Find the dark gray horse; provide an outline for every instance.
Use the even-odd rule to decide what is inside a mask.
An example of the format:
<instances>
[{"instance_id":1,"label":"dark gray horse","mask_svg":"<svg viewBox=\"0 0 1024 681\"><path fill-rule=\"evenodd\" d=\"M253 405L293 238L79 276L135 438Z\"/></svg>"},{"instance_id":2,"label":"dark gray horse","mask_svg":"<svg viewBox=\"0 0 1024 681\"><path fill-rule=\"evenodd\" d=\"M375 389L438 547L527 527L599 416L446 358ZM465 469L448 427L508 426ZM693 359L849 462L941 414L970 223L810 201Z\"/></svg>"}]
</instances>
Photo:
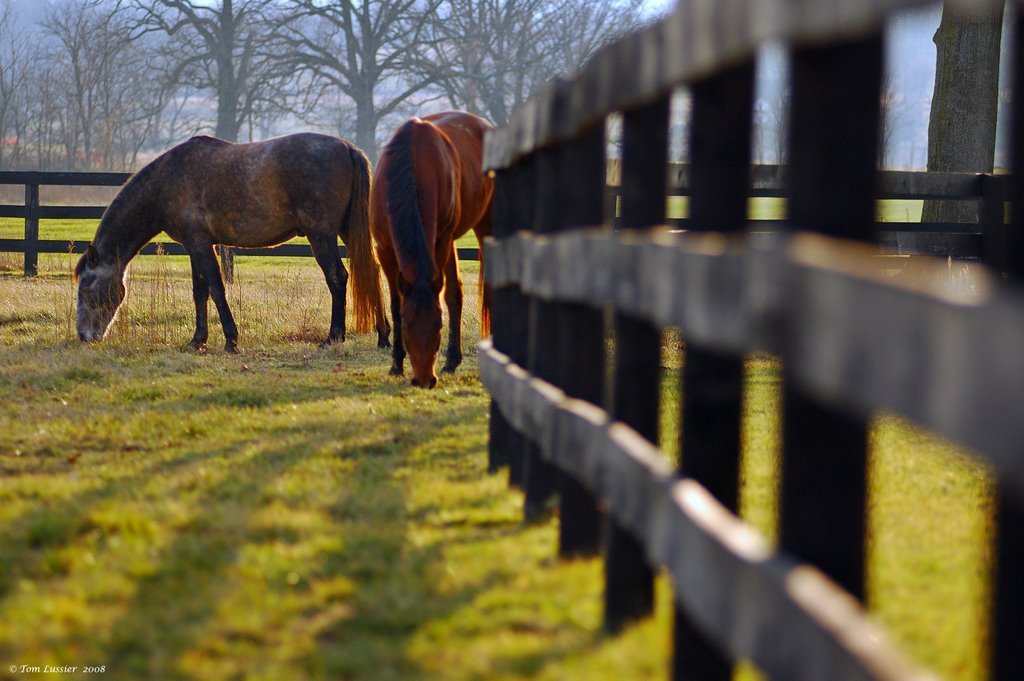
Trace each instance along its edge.
<instances>
[{"instance_id":1,"label":"dark gray horse","mask_svg":"<svg viewBox=\"0 0 1024 681\"><path fill-rule=\"evenodd\" d=\"M211 295L218 310L228 352L236 352L238 331L230 311L214 250L215 243L250 249L277 245L297 235L307 236L316 260L324 272L332 298L331 326L325 344L345 339L346 284L350 277L339 257L337 240L340 235L347 248L352 272L355 330L362 333L376 327L380 347L387 347L389 328L381 301L379 266L372 247L368 223L369 164L363 152L347 141L325 135L302 133L250 144L235 144L209 137L195 137L167 151L133 175L105 211L93 241L75 267L78 284L77 330L82 341L100 340L106 335L124 298L126 265L161 230L183 245L191 260L197 330L188 346L201 349L208 339L207 308Z\"/></svg>"}]
</instances>

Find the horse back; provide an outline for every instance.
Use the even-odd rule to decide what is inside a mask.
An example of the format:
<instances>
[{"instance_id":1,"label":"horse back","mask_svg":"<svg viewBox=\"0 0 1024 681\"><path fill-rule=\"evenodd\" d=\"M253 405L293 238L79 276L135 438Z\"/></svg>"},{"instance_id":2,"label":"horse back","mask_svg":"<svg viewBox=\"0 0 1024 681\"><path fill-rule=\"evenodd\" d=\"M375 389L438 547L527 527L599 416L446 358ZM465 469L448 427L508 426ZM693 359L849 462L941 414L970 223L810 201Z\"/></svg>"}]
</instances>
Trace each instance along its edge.
<instances>
[{"instance_id":1,"label":"horse back","mask_svg":"<svg viewBox=\"0 0 1024 681\"><path fill-rule=\"evenodd\" d=\"M339 138L313 133L298 133L260 142L236 144L208 137L195 137L176 148L177 153L168 165L174 179L166 186L173 192L166 203L172 213L168 222L189 230L187 223L196 223L194 228L206 230L213 242L245 247L272 246L299 234L317 230L338 234L351 198L354 166L349 144Z\"/></svg>"}]
</instances>

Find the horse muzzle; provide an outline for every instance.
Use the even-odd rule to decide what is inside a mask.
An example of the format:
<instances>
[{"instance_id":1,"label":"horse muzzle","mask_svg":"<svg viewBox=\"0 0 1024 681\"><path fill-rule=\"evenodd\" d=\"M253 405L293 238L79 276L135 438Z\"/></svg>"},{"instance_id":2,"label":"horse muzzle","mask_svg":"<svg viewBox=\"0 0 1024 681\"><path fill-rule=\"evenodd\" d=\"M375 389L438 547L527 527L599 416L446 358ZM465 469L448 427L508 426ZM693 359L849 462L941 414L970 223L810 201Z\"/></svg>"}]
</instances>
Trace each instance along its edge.
<instances>
[{"instance_id":1,"label":"horse muzzle","mask_svg":"<svg viewBox=\"0 0 1024 681\"><path fill-rule=\"evenodd\" d=\"M437 385L437 380L436 376L431 376L428 382L422 382L414 378L411 381L411 386L429 389L433 389Z\"/></svg>"}]
</instances>

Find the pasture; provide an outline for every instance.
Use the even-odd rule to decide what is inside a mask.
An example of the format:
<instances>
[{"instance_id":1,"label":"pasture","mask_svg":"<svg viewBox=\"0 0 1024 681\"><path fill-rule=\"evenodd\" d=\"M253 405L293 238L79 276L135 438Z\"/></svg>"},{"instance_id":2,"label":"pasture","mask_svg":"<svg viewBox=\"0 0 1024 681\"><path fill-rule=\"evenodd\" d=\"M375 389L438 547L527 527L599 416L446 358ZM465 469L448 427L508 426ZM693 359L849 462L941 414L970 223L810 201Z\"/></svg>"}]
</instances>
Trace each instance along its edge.
<instances>
[{"instance_id":1,"label":"pasture","mask_svg":"<svg viewBox=\"0 0 1024 681\"><path fill-rule=\"evenodd\" d=\"M555 559L556 519L523 525L520 493L506 489L505 476L486 474L488 399L476 376L476 265L464 265L467 295L466 362L429 393L387 375L390 360L371 335L351 335L343 345L317 349L328 325L328 292L312 259L239 259L229 296L240 330L241 356L223 354L213 319L209 354L182 351L193 330L188 262L165 255L135 261L126 308L104 344L84 347L75 339L71 256L41 258L42 277L23 279L19 254L0 256L0 678L17 678L10 665L105 665L108 679L505 679L663 679L669 647L671 594L662 579L656 617L615 638L600 633L600 561ZM961 453L893 418L877 417L872 430L869 606L906 651L950 680L982 679L986 613L979 608L988 562L986 535L991 496L986 472ZM779 367L768 357L748 361L742 514L770 536L774 533ZM667 409L677 409L681 355L671 338L665 348ZM678 456L677 433L663 434L665 450Z\"/></svg>"}]
</instances>

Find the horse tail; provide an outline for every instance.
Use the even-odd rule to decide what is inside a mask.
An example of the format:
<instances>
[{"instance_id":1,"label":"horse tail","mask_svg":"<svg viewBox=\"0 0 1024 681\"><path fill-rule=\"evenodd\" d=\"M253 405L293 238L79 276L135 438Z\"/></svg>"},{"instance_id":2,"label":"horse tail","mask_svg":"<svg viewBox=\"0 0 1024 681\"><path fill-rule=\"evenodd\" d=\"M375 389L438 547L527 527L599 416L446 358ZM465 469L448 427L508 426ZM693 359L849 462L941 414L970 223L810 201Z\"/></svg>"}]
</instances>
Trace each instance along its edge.
<instances>
[{"instance_id":1,"label":"horse tail","mask_svg":"<svg viewBox=\"0 0 1024 681\"><path fill-rule=\"evenodd\" d=\"M347 237L345 241L349 262L351 276L349 281L353 300L354 330L359 333L367 333L374 329L377 315L383 311L380 278L380 266L372 245L369 224L369 208L370 178L369 161L363 152L354 146L349 146L349 152L354 168L354 175L350 202L347 215Z\"/></svg>"}]
</instances>

